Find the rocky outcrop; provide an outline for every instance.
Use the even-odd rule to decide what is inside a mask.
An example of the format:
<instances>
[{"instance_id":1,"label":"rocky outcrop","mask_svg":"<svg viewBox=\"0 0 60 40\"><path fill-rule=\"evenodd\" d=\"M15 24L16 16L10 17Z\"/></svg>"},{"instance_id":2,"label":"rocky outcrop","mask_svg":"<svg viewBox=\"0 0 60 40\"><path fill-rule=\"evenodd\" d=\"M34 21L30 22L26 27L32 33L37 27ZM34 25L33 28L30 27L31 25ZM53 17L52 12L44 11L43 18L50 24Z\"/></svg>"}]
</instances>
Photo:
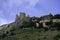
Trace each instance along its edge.
<instances>
[{"instance_id":1,"label":"rocky outcrop","mask_svg":"<svg viewBox=\"0 0 60 40\"><path fill-rule=\"evenodd\" d=\"M0 35L4 34L7 28L8 28L8 24L6 24L1 26L0 27Z\"/></svg>"},{"instance_id":2,"label":"rocky outcrop","mask_svg":"<svg viewBox=\"0 0 60 40\"><path fill-rule=\"evenodd\" d=\"M0 26L0 30L3 29L7 28L8 24L7 24Z\"/></svg>"}]
</instances>

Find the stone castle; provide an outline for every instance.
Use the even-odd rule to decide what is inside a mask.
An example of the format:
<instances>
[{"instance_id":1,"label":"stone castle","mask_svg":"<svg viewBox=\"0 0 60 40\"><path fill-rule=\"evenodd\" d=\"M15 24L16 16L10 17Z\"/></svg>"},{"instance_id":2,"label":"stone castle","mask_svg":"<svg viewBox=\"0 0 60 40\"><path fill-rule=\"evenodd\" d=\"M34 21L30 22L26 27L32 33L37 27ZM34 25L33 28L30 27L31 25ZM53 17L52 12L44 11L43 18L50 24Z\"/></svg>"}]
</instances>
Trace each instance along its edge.
<instances>
[{"instance_id":1,"label":"stone castle","mask_svg":"<svg viewBox=\"0 0 60 40\"><path fill-rule=\"evenodd\" d=\"M20 12L20 15L16 15L16 18L14 22L6 25L2 25L3 27L0 27L0 29L5 31L5 34L7 31L10 31L12 29L12 27L17 27L17 26L20 26L23 25L24 22L29 22L30 21L31 17L28 16L26 16L26 14L24 12ZM40 18L39 18L40 20L38 21L38 19L34 19L35 17L32 17L32 22L36 22L36 25L37 27L42 24L43 27L48 27L48 25L46 25L46 23L53 22L53 23L59 23L60 24L60 19L57 18L57 19L52 18L53 15L51 13L49 15L47 15ZM37 20L38 22L36 22ZM34 20L33 20L34 19Z\"/></svg>"},{"instance_id":2,"label":"stone castle","mask_svg":"<svg viewBox=\"0 0 60 40\"><path fill-rule=\"evenodd\" d=\"M23 22L26 22L24 21L29 22L31 17L27 16L26 16L25 12L20 12L20 15L16 15L16 18L14 22L9 24L9 26L17 26L15 25L19 26L23 24ZM41 18L40 17L40 21L38 23L43 24L44 27L48 26L45 24L50 22L50 21L54 23L60 23L60 19L57 18L57 19L52 18L52 16L53 16L50 12L49 15L46 15ZM32 21L34 22L39 20L35 19L34 18L36 17L32 17ZM34 19L34 20L33 21L33 19ZM36 24L37 24L37 23L36 23Z\"/></svg>"},{"instance_id":3,"label":"stone castle","mask_svg":"<svg viewBox=\"0 0 60 40\"><path fill-rule=\"evenodd\" d=\"M20 12L20 15L16 15L16 17L15 21L20 21L18 20L22 21L20 20L29 21L26 19L29 19L29 16L25 16L27 15L23 12Z\"/></svg>"},{"instance_id":4,"label":"stone castle","mask_svg":"<svg viewBox=\"0 0 60 40\"><path fill-rule=\"evenodd\" d=\"M20 12L20 15L16 15L16 17L15 21L16 25L20 26L21 24L22 26L23 22L26 22L24 21L29 22L30 18L29 16L25 16L27 15L23 12Z\"/></svg>"}]
</instances>

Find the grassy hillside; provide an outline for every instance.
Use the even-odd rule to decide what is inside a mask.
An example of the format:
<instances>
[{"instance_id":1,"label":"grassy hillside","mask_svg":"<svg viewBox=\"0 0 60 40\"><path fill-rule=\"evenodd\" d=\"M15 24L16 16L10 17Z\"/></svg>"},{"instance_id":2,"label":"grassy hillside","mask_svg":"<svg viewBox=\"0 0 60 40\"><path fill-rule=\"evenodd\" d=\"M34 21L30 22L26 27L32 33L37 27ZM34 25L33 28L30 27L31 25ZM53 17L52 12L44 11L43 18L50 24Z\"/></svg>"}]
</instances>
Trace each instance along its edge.
<instances>
[{"instance_id":1,"label":"grassy hillside","mask_svg":"<svg viewBox=\"0 0 60 40\"><path fill-rule=\"evenodd\" d=\"M1 40L58 40L60 37L60 31L54 30L55 31L47 30L49 31L44 31L44 29L35 29L29 28L31 29L24 29L16 30L14 35L10 35L0 39Z\"/></svg>"},{"instance_id":2,"label":"grassy hillside","mask_svg":"<svg viewBox=\"0 0 60 40\"><path fill-rule=\"evenodd\" d=\"M10 30L5 33L7 34L2 33L4 34L1 36L0 35L0 40L60 40L60 23L53 23L52 21L45 24L49 26L50 27L43 27L42 23L40 23L38 22L40 22L40 20L44 19L45 16L44 16L40 18L33 17L35 18L32 17L29 22L26 22L24 21L22 26L20 26L20 24L17 20L17 25L16 26L18 27L13 26L15 27L12 26ZM58 19L56 18L60 19L60 15L56 15L52 16L50 14L51 18L50 19L54 18L52 19ZM37 28L36 24L37 22L38 23L40 24L39 25ZM32 21L32 19L34 20L38 20L36 21ZM9 28L10 28L10 27L9 26ZM25 29L26 28L28 29Z\"/></svg>"}]
</instances>

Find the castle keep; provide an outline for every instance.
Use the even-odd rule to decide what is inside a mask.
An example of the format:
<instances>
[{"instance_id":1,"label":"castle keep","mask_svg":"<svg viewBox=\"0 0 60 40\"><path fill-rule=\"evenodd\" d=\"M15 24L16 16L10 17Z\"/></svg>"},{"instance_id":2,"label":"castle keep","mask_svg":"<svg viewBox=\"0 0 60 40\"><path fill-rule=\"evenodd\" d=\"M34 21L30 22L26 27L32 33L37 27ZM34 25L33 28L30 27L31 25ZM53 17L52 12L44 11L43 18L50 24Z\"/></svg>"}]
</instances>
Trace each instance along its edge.
<instances>
[{"instance_id":1,"label":"castle keep","mask_svg":"<svg viewBox=\"0 0 60 40\"><path fill-rule=\"evenodd\" d=\"M25 16L27 15L23 12L20 12L20 15L16 15L16 17L15 21L16 25L20 25L19 26L23 24L23 22L26 22L24 21L29 22L30 18L29 16Z\"/></svg>"},{"instance_id":2,"label":"castle keep","mask_svg":"<svg viewBox=\"0 0 60 40\"><path fill-rule=\"evenodd\" d=\"M26 16L27 15L23 12L20 12L20 15L16 15L16 21L24 19Z\"/></svg>"},{"instance_id":3,"label":"castle keep","mask_svg":"<svg viewBox=\"0 0 60 40\"><path fill-rule=\"evenodd\" d=\"M30 18L27 16L26 15L24 12L20 12L20 15L16 15L16 17L15 21L22 20L29 21L27 20L26 19Z\"/></svg>"}]
</instances>

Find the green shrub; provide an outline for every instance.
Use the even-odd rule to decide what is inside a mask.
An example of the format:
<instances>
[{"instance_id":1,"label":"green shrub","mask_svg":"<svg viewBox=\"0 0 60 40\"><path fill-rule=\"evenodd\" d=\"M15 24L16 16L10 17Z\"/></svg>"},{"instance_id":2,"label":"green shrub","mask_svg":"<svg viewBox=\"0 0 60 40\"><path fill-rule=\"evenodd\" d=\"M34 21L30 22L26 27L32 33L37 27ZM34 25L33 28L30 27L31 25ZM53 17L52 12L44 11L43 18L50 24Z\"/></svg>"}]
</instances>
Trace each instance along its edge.
<instances>
[{"instance_id":1,"label":"green shrub","mask_svg":"<svg viewBox=\"0 0 60 40\"><path fill-rule=\"evenodd\" d=\"M59 40L60 39L60 35L56 35L54 38L54 40Z\"/></svg>"},{"instance_id":2,"label":"green shrub","mask_svg":"<svg viewBox=\"0 0 60 40\"><path fill-rule=\"evenodd\" d=\"M4 38L8 35L5 34L2 34L0 37L0 38Z\"/></svg>"}]
</instances>

